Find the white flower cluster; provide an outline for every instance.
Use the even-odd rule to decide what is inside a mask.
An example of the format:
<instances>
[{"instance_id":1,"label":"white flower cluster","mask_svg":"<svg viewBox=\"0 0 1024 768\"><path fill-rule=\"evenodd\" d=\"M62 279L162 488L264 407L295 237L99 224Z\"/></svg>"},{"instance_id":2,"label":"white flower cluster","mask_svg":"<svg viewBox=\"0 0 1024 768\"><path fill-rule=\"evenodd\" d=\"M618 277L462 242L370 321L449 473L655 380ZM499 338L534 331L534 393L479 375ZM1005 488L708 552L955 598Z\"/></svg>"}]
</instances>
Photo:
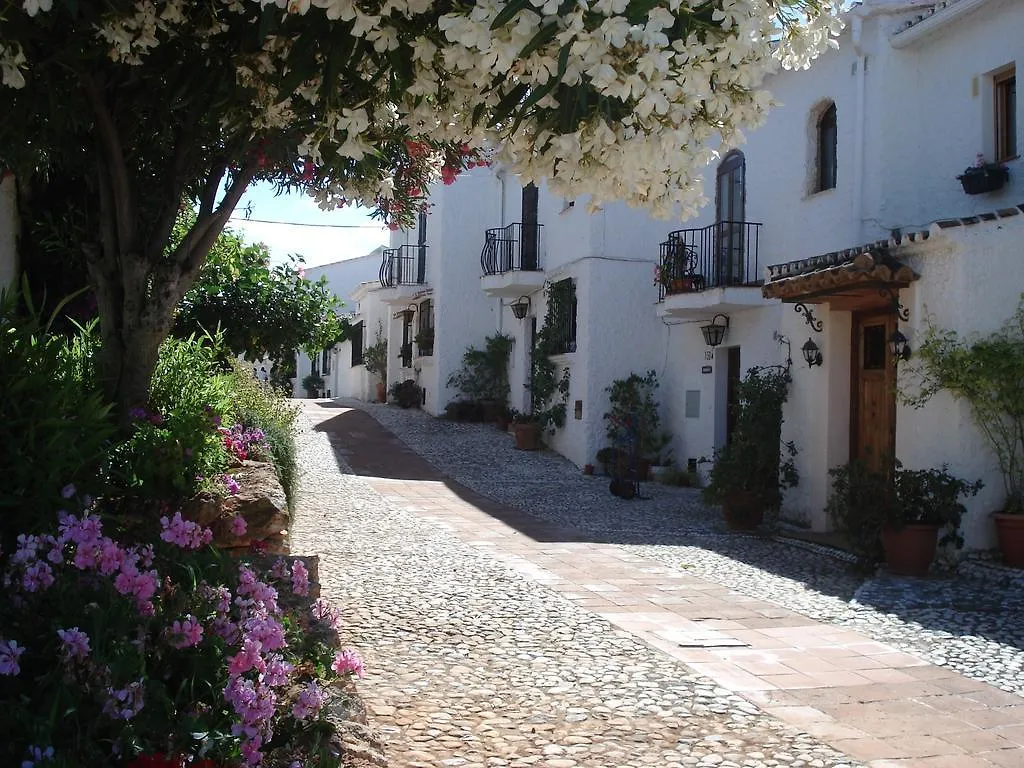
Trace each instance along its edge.
<instances>
[{"instance_id":1,"label":"white flower cluster","mask_svg":"<svg viewBox=\"0 0 1024 768\"><path fill-rule=\"evenodd\" d=\"M701 177L717 153L743 141L742 129L761 124L772 101L761 85L777 67L803 68L834 42L841 28L840 0L712 0L577 0L567 13L563 0L480 0L440 17L434 0L226 0L204 5L203 23L196 28L197 12L182 0L137 0L133 12L107 19L97 32L116 60L136 64L152 47L176 35L206 35L208 46L230 46L239 26L226 17L280 9L280 23L258 52L235 56L237 85L252 99L248 114L230 117L257 130L303 131L294 143L299 153L318 165L338 157L359 163L373 153L379 137L405 134L496 149L496 160L528 181L546 180L553 193L567 197L590 196L593 205L616 199L643 206L664 217L693 215L704 202ZM382 162L368 178L338 178L338 185L318 185L317 194L324 206L369 195L388 197L396 185ZM349 35L345 48L362 47L355 71L359 81L323 82L332 70L324 51L330 36ZM0 47L3 84L20 88L26 63L19 47ZM303 35L318 39L316 64L295 83L292 52L307 49ZM25 0L26 13L49 10L52 0ZM324 103L324 88L337 95Z\"/></svg>"}]
</instances>

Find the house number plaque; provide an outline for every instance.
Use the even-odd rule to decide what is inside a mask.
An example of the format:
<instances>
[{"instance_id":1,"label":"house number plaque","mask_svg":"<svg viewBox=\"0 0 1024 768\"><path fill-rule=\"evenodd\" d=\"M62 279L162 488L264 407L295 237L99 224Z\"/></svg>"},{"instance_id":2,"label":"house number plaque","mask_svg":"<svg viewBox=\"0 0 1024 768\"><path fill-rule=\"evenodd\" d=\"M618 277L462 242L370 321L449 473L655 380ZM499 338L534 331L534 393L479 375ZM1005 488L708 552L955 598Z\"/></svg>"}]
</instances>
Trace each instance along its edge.
<instances>
[{"instance_id":1,"label":"house number plaque","mask_svg":"<svg viewBox=\"0 0 1024 768\"><path fill-rule=\"evenodd\" d=\"M706 365L701 368L702 374L711 374L712 372L712 366L710 365Z\"/></svg>"}]
</instances>

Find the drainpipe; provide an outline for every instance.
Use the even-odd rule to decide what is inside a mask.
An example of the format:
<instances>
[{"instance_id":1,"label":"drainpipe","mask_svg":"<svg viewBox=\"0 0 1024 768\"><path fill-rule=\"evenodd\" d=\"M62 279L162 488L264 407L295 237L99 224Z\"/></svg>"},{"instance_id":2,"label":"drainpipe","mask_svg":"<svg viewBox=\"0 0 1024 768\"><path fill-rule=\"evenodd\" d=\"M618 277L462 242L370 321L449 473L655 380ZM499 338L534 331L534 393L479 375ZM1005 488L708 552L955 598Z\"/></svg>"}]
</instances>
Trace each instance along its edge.
<instances>
[{"instance_id":1,"label":"drainpipe","mask_svg":"<svg viewBox=\"0 0 1024 768\"><path fill-rule=\"evenodd\" d=\"M863 47L863 16L856 9L852 15L852 41L856 57L857 76L855 101L854 148L854 204L855 220L858 226L857 242L864 240L865 214L864 192L866 169L866 82L868 56Z\"/></svg>"}]
</instances>

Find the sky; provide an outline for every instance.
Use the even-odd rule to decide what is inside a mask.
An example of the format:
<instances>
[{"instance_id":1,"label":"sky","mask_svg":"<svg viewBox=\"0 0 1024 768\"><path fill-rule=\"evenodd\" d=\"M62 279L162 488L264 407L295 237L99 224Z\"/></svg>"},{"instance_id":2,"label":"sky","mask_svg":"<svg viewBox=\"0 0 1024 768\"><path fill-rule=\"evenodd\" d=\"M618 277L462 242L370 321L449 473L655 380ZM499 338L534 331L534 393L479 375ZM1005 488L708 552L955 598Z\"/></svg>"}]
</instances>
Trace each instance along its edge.
<instances>
[{"instance_id":1,"label":"sky","mask_svg":"<svg viewBox=\"0 0 1024 768\"><path fill-rule=\"evenodd\" d=\"M242 235L247 242L263 242L268 247L273 263L283 262L289 254L300 254L304 257L306 266L314 266L361 256L388 242L388 230L370 218L368 210L353 207L327 212L321 211L312 199L298 192L276 195L273 185L262 183L250 188L237 206L227 227ZM282 223L261 223L263 221Z\"/></svg>"}]
</instances>

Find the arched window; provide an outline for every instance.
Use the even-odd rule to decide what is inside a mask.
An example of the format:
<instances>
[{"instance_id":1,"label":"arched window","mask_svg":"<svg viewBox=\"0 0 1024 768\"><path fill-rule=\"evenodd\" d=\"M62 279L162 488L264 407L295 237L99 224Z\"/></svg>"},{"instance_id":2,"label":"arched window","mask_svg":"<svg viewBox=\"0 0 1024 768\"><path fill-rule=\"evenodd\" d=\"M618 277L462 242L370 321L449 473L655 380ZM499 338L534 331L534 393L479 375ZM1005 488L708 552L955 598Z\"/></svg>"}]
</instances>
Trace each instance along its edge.
<instances>
[{"instance_id":1,"label":"arched window","mask_svg":"<svg viewBox=\"0 0 1024 768\"><path fill-rule=\"evenodd\" d=\"M821 191L835 188L837 181L837 116L836 107L834 102L822 113L818 121L817 130L817 191Z\"/></svg>"}]
</instances>

